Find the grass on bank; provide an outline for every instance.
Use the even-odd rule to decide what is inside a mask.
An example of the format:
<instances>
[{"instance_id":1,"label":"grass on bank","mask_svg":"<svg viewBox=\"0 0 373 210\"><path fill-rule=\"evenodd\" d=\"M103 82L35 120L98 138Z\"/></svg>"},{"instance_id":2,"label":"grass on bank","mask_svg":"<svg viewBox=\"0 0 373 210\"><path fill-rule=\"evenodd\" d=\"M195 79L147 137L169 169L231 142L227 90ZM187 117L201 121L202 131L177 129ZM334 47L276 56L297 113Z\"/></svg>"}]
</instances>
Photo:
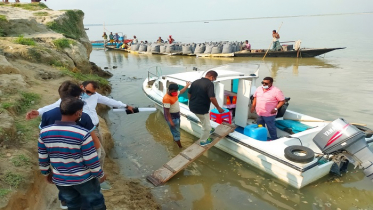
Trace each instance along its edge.
<instances>
[{"instance_id":1,"label":"grass on bank","mask_svg":"<svg viewBox=\"0 0 373 210\"><path fill-rule=\"evenodd\" d=\"M40 118L38 119L30 120L26 120L22 118L23 119L17 119L15 123L15 125L17 132L20 132L19 134L17 133L17 140L25 142L32 141L34 142L37 141L38 136L38 132L35 132L35 129L39 127L40 122Z\"/></svg>"},{"instance_id":2,"label":"grass on bank","mask_svg":"<svg viewBox=\"0 0 373 210\"><path fill-rule=\"evenodd\" d=\"M21 100L19 104L20 108L20 112L23 113L27 111L32 105L36 104L40 101L41 97L39 94L26 92L21 92L21 96L22 96Z\"/></svg>"},{"instance_id":3,"label":"grass on bank","mask_svg":"<svg viewBox=\"0 0 373 210\"><path fill-rule=\"evenodd\" d=\"M77 80L83 81L92 80L98 82L101 88L102 87L109 86L109 84L108 80L99 76L95 74L84 74L80 72L75 72L67 70L69 69L63 68L61 69L64 75L67 75Z\"/></svg>"},{"instance_id":4,"label":"grass on bank","mask_svg":"<svg viewBox=\"0 0 373 210\"><path fill-rule=\"evenodd\" d=\"M21 35L13 41L15 42L13 43L19 44L31 46L35 46L36 44L34 40L30 38L25 38L23 37L25 36Z\"/></svg>"},{"instance_id":5,"label":"grass on bank","mask_svg":"<svg viewBox=\"0 0 373 210\"><path fill-rule=\"evenodd\" d=\"M35 16L49 16L49 13L47 12L36 12L32 14Z\"/></svg>"},{"instance_id":6,"label":"grass on bank","mask_svg":"<svg viewBox=\"0 0 373 210\"><path fill-rule=\"evenodd\" d=\"M26 3L21 3L9 4L11 3L6 4L2 2L0 2L0 6L6 6L20 8L27 10L35 11L45 9L49 7L43 3L30 3L24 4Z\"/></svg>"},{"instance_id":7,"label":"grass on bank","mask_svg":"<svg viewBox=\"0 0 373 210\"><path fill-rule=\"evenodd\" d=\"M58 22L54 21L50 22L46 24L50 29L58 33L62 33L65 37L75 39L79 39L83 34L83 33L79 26L79 22L83 19L84 13L80 10L75 11L73 10L66 10L66 13L65 13L68 18L63 19Z\"/></svg>"},{"instance_id":8,"label":"grass on bank","mask_svg":"<svg viewBox=\"0 0 373 210\"><path fill-rule=\"evenodd\" d=\"M7 21L7 19L5 15L0 15L0 21Z\"/></svg>"},{"instance_id":9,"label":"grass on bank","mask_svg":"<svg viewBox=\"0 0 373 210\"><path fill-rule=\"evenodd\" d=\"M9 189L0 188L0 198L1 198L5 196L12 191Z\"/></svg>"},{"instance_id":10,"label":"grass on bank","mask_svg":"<svg viewBox=\"0 0 373 210\"><path fill-rule=\"evenodd\" d=\"M65 48L70 48L72 44L73 45L74 45L77 43L73 40L71 40L64 38L59 39L53 40L53 44L54 44L56 48L61 50Z\"/></svg>"},{"instance_id":11,"label":"grass on bank","mask_svg":"<svg viewBox=\"0 0 373 210\"><path fill-rule=\"evenodd\" d=\"M30 161L29 159L26 155L22 154L20 155L19 155L15 157L12 158L11 161L12 162L14 166L18 167L22 166L29 165Z\"/></svg>"},{"instance_id":12,"label":"grass on bank","mask_svg":"<svg viewBox=\"0 0 373 210\"><path fill-rule=\"evenodd\" d=\"M0 103L0 108L10 110L10 109L14 110L14 112L18 114L22 114L26 112L29 108L40 101L41 97L39 94L26 92L19 92L20 97L16 99L11 99L4 95L3 101L4 102Z\"/></svg>"},{"instance_id":13,"label":"grass on bank","mask_svg":"<svg viewBox=\"0 0 373 210\"><path fill-rule=\"evenodd\" d=\"M4 179L3 179L5 183L11 186L11 187L18 188L19 185L24 181L24 177L22 175L8 171L5 174Z\"/></svg>"}]
</instances>

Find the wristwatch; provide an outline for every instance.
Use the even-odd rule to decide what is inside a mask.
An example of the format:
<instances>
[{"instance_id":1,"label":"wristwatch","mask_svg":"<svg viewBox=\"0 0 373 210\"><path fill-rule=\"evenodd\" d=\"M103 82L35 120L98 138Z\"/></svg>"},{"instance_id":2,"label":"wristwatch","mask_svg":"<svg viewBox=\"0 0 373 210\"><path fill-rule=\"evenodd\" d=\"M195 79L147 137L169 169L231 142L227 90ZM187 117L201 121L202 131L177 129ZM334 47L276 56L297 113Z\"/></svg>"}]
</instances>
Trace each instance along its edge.
<instances>
[{"instance_id":1,"label":"wristwatch","mask_svg":"<svg viewBox=\"0 0 373 210\"><path fill-rule=\"evenodd\" d=\"M275 108L273 109L277 111L279 109Z\"/></svg>"}]
</instances>

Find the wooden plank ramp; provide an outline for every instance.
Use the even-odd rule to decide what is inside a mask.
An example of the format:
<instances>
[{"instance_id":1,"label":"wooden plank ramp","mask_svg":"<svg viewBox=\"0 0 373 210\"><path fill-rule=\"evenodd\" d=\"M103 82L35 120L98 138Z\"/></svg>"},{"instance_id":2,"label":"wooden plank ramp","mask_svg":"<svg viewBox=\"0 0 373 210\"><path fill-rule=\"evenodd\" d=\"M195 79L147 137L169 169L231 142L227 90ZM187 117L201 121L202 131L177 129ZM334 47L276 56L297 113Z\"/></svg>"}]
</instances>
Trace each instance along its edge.
<instances>
[{"instance_id":1,"label":"wooden plank ramp","mask_svg":"<svg viewBox=\"0 0 373 210\"><path fill-rule=\"evenodd\" d=\"M163 184L174 176L183 169L185 168L194 161L206 151L208 150L227 135L235 130L236 126L224 122L217 126L214 132L209 136L214 140L208 145L204 146L200 146L200 141L197 141L190 146L161 167L157 170L154 171L151 175L147 176L147 180L153 184L154 186L158 186Z\"/></svg>"}]
</instances>

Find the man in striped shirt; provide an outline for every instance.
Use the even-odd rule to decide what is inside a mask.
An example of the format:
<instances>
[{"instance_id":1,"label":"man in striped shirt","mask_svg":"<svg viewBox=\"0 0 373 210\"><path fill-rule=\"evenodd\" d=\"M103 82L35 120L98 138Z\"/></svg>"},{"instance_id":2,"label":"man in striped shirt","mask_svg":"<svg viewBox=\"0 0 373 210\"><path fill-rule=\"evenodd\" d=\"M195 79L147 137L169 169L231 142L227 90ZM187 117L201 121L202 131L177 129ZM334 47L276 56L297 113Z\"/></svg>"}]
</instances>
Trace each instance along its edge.
<instances>
[{"instance_id":1,"label":"man in striped shirt","mask_svg":"<svg viewBox=\"0 0 373 210\"><path fill-rule=\"evenodd\" d=\"M60 108L62 116L61 120L52 125L42 128L38 141L39 165L42 174L46 176L48 182L56 184L61 196L66 202L69 209L80 209L82 205L83 200L89 203L92 208L97 210L106 209L104 198L100 191L100 182L103 182L106 178L101 168L93 141L88 130L75 124L81 118L84 102L79 99L70 97L71 98L64 98L61 103Z\"/></svg>"}]
</instances>

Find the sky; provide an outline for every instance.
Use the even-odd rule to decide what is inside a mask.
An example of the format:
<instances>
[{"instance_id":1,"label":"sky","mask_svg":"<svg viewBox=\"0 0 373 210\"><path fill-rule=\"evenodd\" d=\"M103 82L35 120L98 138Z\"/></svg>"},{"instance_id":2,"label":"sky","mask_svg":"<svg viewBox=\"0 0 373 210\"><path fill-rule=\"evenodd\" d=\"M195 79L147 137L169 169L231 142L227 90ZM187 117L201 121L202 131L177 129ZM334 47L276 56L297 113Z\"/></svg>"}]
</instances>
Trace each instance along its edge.
<instances>
[{"instance_id":1,"label":"sky","mask_svg":"<svg viewBox=\"0 0 373 210\"><path fill-rule=\"evenodd\" d=\"M256 1L242 0L181 0L177 1L173 0L143 0L139 1L119 0L102 1L96 0L49 0L45 2L49 8L56 10L67 9L79 9L84 11L85 15L85 24L118 24L179 21L222 19L275 16L298 15L323 14L340 13L373 12L373 0L360 0L355 1L349 0L314 0L310 1L288 0L283 1L265 0Z\"/></svg>"}]
</instances>

